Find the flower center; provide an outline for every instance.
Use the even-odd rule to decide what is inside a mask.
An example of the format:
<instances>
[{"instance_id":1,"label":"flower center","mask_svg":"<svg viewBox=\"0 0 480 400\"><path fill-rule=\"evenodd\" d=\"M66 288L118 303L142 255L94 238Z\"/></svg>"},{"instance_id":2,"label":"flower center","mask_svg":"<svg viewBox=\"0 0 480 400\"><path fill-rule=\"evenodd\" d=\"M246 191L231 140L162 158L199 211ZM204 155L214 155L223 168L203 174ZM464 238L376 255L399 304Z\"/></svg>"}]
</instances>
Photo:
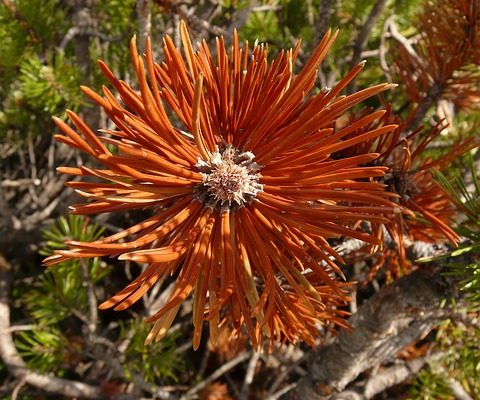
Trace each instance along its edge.
<instances>
[{"instance_id":1,"label":"flower center","mask_svg":"<svg viewBox=\"0 0 480 400\"><path fill-rule=\"evenodd\" d=\"M197 162L196 166L203 176L203 181L197 188L197 198L205 204L205 206L222 211L226 211L230 209L242 207L246 203L250 203L256 196L258 192L263 190L263 186L259 182L261 175L257 173L261 167L253 161L255 155L250 152L241 152L229 144L219 150L218 146L208 161L200 160Z\"/></svg>"}]
</instances>

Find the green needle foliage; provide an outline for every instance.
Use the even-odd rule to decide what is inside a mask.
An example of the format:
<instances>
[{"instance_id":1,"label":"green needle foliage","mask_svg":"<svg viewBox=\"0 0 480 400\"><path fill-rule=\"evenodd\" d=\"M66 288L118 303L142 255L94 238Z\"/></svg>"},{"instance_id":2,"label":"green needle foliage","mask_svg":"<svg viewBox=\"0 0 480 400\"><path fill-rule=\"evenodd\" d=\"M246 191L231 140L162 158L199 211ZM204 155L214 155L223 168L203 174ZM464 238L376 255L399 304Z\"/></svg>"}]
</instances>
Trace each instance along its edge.
<instances>
[{"instance_id":1,"label":"green needle foliage","mask_svg":"<svg viewBox=\"0 0 480 400\"><path fill-rule=\"evenodd\" d=\"M422 370L411 387L408 399L413 400L453 400L453 394L444 379L440 376L434 373L430 367L429 367Z\"/></svg>"},{"instance_id":2,"label":"green needle foliage","mask_svg":"<svg viewBox=\"0 0 480 400\"><path fill-rule=\"evenodd\" d=\"M85 352L92 343L87 344L84 337L77 336L79 330L84 331L89 322L89 300L88 285L97 283L106 277L113 268L98 259L89 260L70 260L49 268L37 276L31 288L20 297L31 320L31 329L17 333L15 342L19 352L31 368L41 371L54 371L59 375L65 374L80 360L85 360ZM181 356L176 350L176 340L180 334L173 333L160 342L145 347L144 341L150 328L143 322L142 318L138 317L125 322L120 321L114 335L120 343L128 343L124 352L114 356L123 359L124 379L134 382L140 380L150 384L162 382L175 382L185 367ZM65 240L90 241L98 239L105 229L82 216L71 215L67 218L61 217L43 232L46 243L39 253L45 256L51 255L53 251L66 248Z\"/></svg>"},{"instance_id":3,"label":"green needle foliage","mask_svg":"<svg viewBox=\"0 0 480 400\"><path fill-rule=\"evenodd\" d=\"M33 283L31 288L24 293L21 299L32 321L32 329L20 332L16 339L16 344L19 351L32 368L42 370L55 370L72 351L72 340L65 335L70 333L70 328L88 319L88 303L87 282L97 282L105 277L111 271L110 267L96 259L86 261L69 261L47 269L37 276ZM61 217L51 226L44 231L45 245L39 252L43 255L51 255L55 249L65 248L64 240L96 240L105 230L97 224L91 224L87 218L80 216L72 215L67 218Z\"/></svg>"},{"instance_id":4,"label":"green needle foliage","mask_svg":"<svg viewBox=\"0 0 480 400\"><path fill-rule=\"evenodd\" d=\"M180 336L179 332L173 332L161 340L145 347L144 340L151 328L139 319L134 319L122 324L120 338L132 337L124 354L126 361L122 363L127 377L131 380L136 376L140 376L146 382L151 384L156 383L160 380L164 383L173 382L177 382L181 373L185 367L185 363L181 355L176 350L176 341Z\"/></svg>"},{"instance_id":5,"label":"green needle foliage","mask_svg":"<svg viewBox=\"0 0 480 400\"><path fill-rule=\"evenodd\" d=\"M85 272L81 270L86 270L88 278L94 283L99 281L110 272L110 268L101 263L99 259L96 258L91 260L81 260L81 262L72 260L67 261L51 268L47 268L40 279L41 285L46 291L60 294L65 304L74 307L82 304L77 297L86 294L81 292L84 287ZM52 254L54 250L64 249L67 247L64 242L67 240L88 241L98 239L105 229L97 224L90 224L89 219L82 216L71 215L67 218L61 217L50 227L44 231L45 245L40 251L41 255L48 256Z\"/></svg>"},{"instance_id":6,"label":"green needle foliage","mask_svg":"<svg viewBox=\"0 0 480 400\"><path fill-rule=\"evenodd\" d=\"M447 319L440 328L437 334L437 344L434 351L438 352L439 356L434 359L419 375L410 388L410 400L434 400L439 399L452 400L456 398L453 391L453 385L458 385L475 400L480 397L480 383L477 378L480 374L480 329L460 323L455 323Z\"/></svg>"},{"instance_id":7,"label":"green needle foliage","mask_svg":"<svg viewBox=\"0 0 480 400\"><path fill-rule=\"evenodd\" d=\"M471 181L469 185L464 178L457 176L450 182L440 171L434 174L439 183L446 189L465 216L465 220L457 227L457 233L467 240L457 248L444 257L458 257L460 261L455 260L449 264L449 269L448 273L458 276L461 280L459 288L466 293L472 307L476 308L480 308L480 257L478 256L480 253L480 183L473 158L470 153L466 158L466 163ZM474 262L465 263L462 259L471 254Z\"/></svg>"},{"instance_id":8,"label":"green needle foliage","mask_svg":"<svg viewBox=\"0 0 480 400\"><path fill-rule=\"evenodd\" d=\"M20 65L20 88L27 106L41 113L52 114L62 113L66 106L72 104L77 107L81 105L83 96L79 93L78 88L80 84L80 76L77 68L68 61L62 53L58 53L54 59L43 64L40 59L33 57L26 60Z\"/></svg>"},{"instance_id":9,"label":"green needle foliage","mask_svg":"<svg viewBox=\"0 0 480 400\"><path fill-rule=\"evenodd\" d=\"M96 259L76 261L70 260L48 269L38 278L38 287L26 295L27 305L34 317L41 322L47 324L56 323L70 316L76 312L85 315L87 311L87 305L86 278L93 283L97 282L107 275L111 269L97 258ZM54 225L44 231L44 236L47 241L45 246L41 249L40 254L46 256L53 254L54 250L66 248L65 240L89 241L98 239L105 229L97 224L90 224L88 219L81 216L71 215L67 218L60 217Z\"/></svg>"},{"instance_id":10,"label":"green needle foliage","mask_svg":"<svg viewBox=\"0 0 480 400\"><path fill-rule=\"evenodd\" d=\"M69 247L64 242L66 240L89 241L98 239L104 231L104 228L97 224L90 223L89 219L82 216L74 215L70 215L67 217L61 217L53 224L43 232L46 243L44 247L40 250L40 254L44 256L51 256L55 250L65 249Z\"/></svg>"},{"instance_id":11,"label":"green needle foliage","mask_svg":"<svg viewBox=\"0 0 480 400\"><path fill-rule=\"evenodd\" d=\"M65 116L65 108L67 107L77 110L84 102L83 96L79 93L80 75L78 68L62 53L48 53L43 56L32 54L28 57L24 57L17 67L18 75L10 84L10 90L4 102L4 110L0 112L0 132L10 133L9 138L15 142L25 138L27 134L31 136L40 135L51 130L51 124L50 117L52 113L61 116ZM38 128L44 127L43 132Z\"/></svg>"},{"instance_id":12,"label":"green needle foliage","mask_svg":"<svg viewBox=\"0 0 480 400\"><path fill-rule=\"evenodd\" d=\"M440 172L435 172L435 177L439 184L448 191L465 217L456 229L457 233L466 239L458 248L443 256L434 258L427 258L419 261L423 262L448 260L445 269L445 274L459 277L459 289L465 293L466 303L457 311L463 318L459 321L446 320L438 331L435 349L442 355L427 368L422 370L410 389L411 398L416 400L455 399L452 389L452 380L463 388L471 397L476 399L480 397L480 383L478 379L480 375L480 328L476 324L468 322L474 320L480 309L480 246L480 186L472 154L468 154L465 159L471 182L467 183L465 179L459 176L449 179ZM475 261L466 263L467 259Z\"/></svg>"},{"instance_id":13,"label":"green needle foliage","mask_svg":"<svg viewBox=\"0 0 480 400\"><path fill-rule=\"evenodd\" d=\"M30 331L20 332L16 341L16 347L24 359L28 361L28 365L33 368L40 371L45 372L58 369L61 364L69 346L68 338L64 336L57 326L44 326L43 327L35 328Z\"/></svg>"},{"instance_id":14,"label":"green needle foliage","mask_svg":"<svg viewBox=\"0 0 480 400\"><path fill-rule=\"evenodd\" d=\"M59 54L56 44L64 35L68 29L66 11L58 6L58 0L41 1L37 0L19 0L0 6L0 44L0 104L0 141L7 140L14 143L21 143L27 136L32 137L45 134L51 130L52 125L49 118L51 111L62 113L67 103L72 108L78 107L81 103L78 93L78 68L68 59Z\"/></svg>"}]
</instances>

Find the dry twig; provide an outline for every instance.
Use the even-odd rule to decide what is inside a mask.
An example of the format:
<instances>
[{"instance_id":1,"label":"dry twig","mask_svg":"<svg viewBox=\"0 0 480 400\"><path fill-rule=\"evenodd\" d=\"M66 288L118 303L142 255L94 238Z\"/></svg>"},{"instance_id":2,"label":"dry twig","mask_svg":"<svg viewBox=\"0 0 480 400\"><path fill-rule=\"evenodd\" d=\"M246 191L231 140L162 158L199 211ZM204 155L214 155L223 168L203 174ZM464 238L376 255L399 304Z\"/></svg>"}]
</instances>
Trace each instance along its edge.
<instances>
[{"instance_id":1,"label":"dry twig","mask_svg":"<svg viewBox=\"0 0 480 400\"><path fill-rule=\"evenodd\" d=\"M250 352L244 351L228 362L224 364L213 373L209 376L194 386L183 395L179 400L187 400L191 399L202 389L217 379L230 370L250 357Z\"/></svg>"},{"instance_id":2,"label":"dry twig","mask_svg":"<svg viewBox=\"0 0 480 400\"><path fill-rule=\"evenodd\" d=\"M377 20L382 13L386 5L387 0L377 0L369 14L366 20L363 24L358 36L353 46L353 54L349 64L350 68L354 68L361 60L362 53L367 45L368 39L375 24ZM349 85L347 89L348 93L353 93L355 90L355 81L352 81Z\"/></svg>"},{"instance_id":3,"label":"dry twig","mask_svg":"<svg viewBox=\"0 0 480 400\"><path fill-rule=\"evenodd\" d=\"M252 354L249 362L247 368L245 375L244 380L241 391L241 399L248 400L249 396L250 385L252 384L257 364L260 358L260 352L256 351L252 351Z\"/></svg>"}]
</instances>

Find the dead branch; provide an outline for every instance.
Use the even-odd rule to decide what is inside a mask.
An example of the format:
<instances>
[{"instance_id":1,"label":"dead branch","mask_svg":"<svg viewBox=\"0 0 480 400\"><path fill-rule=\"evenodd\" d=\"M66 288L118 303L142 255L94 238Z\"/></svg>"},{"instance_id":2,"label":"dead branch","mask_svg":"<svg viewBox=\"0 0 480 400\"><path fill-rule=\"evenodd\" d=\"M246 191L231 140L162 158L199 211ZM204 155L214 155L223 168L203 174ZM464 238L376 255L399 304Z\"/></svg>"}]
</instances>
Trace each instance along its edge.
<instances>
[{"instance_id":1,"label":"dead branch","mask_svg":"<svg viewBox=\"0 0 480 400\"><path fill-rule=\"evenodd\" d=\"M144 51L147 37L151 35L151 7L150 0L136 0L136 6L137 16L139 28L138 43L138 47L141 54Z\"/></svg>"},{"instance_id":2,"label":"dead branch","mask_svg":"<svg viewBox=\"0 0 480 400\"><path fill-rule=\"evenodd\" d=\"M202 389L217 379L230 370L250 357L250 352L244 351L231 360L224 364L209 376L194 386L186 393L179 400L187 400L192 398Z\"/></svg>"},{"instance_id":3,"label":"dead branch","mask_svg":"<svg viewBox=\"0 0 480 400\"><path fill-rule=\"evenodd\" d=\"M76 61L78 66L84 75L84 77L89 77L91 73L91 69L93 64L90 55L90 46L92 37L89 33L98 31L98 22L93 8L96 0L70 0L73 10L72 21L73 19L73 27L77 29L77 33L74 37L73 41ZM92 107L90 108L84 107L81 114L86 123L95 131L98 127L100 114L98 107Z\"/></svg>"},{"instance_id":4,"label":"dead branch","mask_svg":"<svg viewBox=\"0 0 480 400\"><path fill-rule=\"evenodd\" d=\"M87 287L88 305L89 311L87 328L88 330L89 340L92 341L95 336L97 330L98 320L98 304L94 288L93 283L89 275L87 264L82 259L81 265L83 278L85 283Z\"/></svg>"},{"instance_id":5,"label":"dead branch","mask_svg":"<svg viewBox=\"0 0 480 400\"><path fill-rule=\"evenodd\" d=\"M421 357L405 362L401 362L374 375L368 380L365 386L363 394L365 399L370 399L389 388L401 383L414 376L416 376L426 363L429 357Z\"/></svg>"},{"instance_id":6,"label":"dead branch","mask_svg":"<svg viewBox=\"0 0 480 400\"><path fill-rule=\"evenodd\" d=\"M317 27L315 31L315 42L319 42L320 40L327 31L330 25L331 18L333 14L334 10L334 4L333 0L322 0L319 6L319 10L318 15Z\"/></svg>"},{"instance_id":7,"label":"dead branch","mask_svg":"<svg viewBox=\"0 0 480 400\"><path fill-rule=\"evenodd\" d=\"M390 20L392 20L393 16L390 16L385 22L380 37L379 52L378 57L380 66L388 82L391 83L393 82L391 74L390 67L387 62L386 56L387 52L387 46L386 44Z\"/></svg>"},{"instance_id":8,"label":"dead branch","mask_svg":"<svg viewBox=\"0 0 480 400\"><path fill-rule=\"evenodd\" d=\"M247 368L245 375L244 380L241 391L241 395L240 399L248 400L249 396L250 386L252 384L257 364L260 358L260 352L253 351L249 362Z\"/></svg>"},{"instance_id":9,"label":"dead branch","mask_svg":"<svg viewBox=\"0 0 480 400\"><path fill-rule=\"evenodd\" d=\"M413 42L412 38L407 38L400 33L397 26L394 21L393 17L389 18L385 24L387 28L392 39L396 40L400 45L404 47L409 54L422 65L424 63L420 56L417 53L412 44Z\"/></svg>"},{"instance_id":10,"label":"dead branch","mask_svg":"<svg viewBox=\"0 0 480 400\"><path fill-rule=\"evenodd\" d=\"M418 105L413 114L407 125L409 130L412 131L419 127L424 119L424 118L431 106L437 103L441 97L444 91L444 85L437 82L432 84Z\"/></svg>"},{"instance_id":11,"label":"dead branch","mask_svg":"<svg viewBox=\"0 0 480 400\"><path fill-rule=\"evenodd\" d=\"M355 67L361 60L361 56L364 49L367 44L368 39L375 24L377 20L382 13L386 5L387 0L377 0L369 14L366 20L363 24L358 36L353 46L353 54L349 64L351 68ZM352 82L347 89L349 93L353 93L355 90L355 84L356 83Z\"/></svg>"}]
</instances>

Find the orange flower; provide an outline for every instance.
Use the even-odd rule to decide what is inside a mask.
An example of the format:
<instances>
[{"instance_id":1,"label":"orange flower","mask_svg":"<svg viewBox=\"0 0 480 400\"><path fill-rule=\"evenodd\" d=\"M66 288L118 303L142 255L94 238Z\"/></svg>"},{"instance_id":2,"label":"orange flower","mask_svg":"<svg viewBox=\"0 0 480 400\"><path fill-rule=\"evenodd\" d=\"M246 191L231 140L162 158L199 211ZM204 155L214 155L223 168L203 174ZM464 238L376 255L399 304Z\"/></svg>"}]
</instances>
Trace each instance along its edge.
<instances>
[{"instance_id":1,"label":"orange flower","mask_svg":"<svg viewBox=\"0 0 480 400\"><path fill-rule=\"evenodd\" d=\"M347 299L346 285L337 278L343 274L334 261L342 259L330 246L326 239L346 235L377 244L379 239L349 227L356 221L387 222L391 209L390 195L374 178L383 176L387 168L378 166L362 167L379 155L366 153L340 160L331 159L330 154L393 131L396 125L387 125L344 140L349 133L380 117L383 112L376 112L334 134L331 127L337 117L358 103L391 87L382 83L345 97L339 94L362 68L363 64L358 65L334 87L306 97L314 87L317 68L336 37L327 33L301 72L295 76L292 71L299 48L283 51L269 64L267 57L268 46L255 43L250 50L248 42L241 48L235 33L232 48L226 51L222 38L217 39L215 58L204 41L194 52L186 27L181 24L184 58L167 35L164 39L164 61L158 64L153 61L150 40L143 60L131 41L131 56L139 85L140 93L118 79L102 61L99 66L120 96L122 103L105 87L102 96L87 88L82 88L106 113L118 128L97 136L73 111L68 113L79 134L61 120L54 119L63 134L56 139L89 154L105 167L59 168L60 172L78 176L99 178L99 183L73 181L68 184L91 202L71 207L73 213L86 214L148 208L152 210L152 217L113 235L90 243L68 241L69 250L59 251L44 261L48 266L72 258L112 256L149 265L136 279L99 307L124 310L140 299L148 289L172 275L176 277L175 286L165 306L149 318L154 324L146 342L161 338L170 326L184 300L193 293L194 349L199 346L204 320L209 322L211 339L215 343L219 325L224 321L231 322L237 331L244 327L254 346L262 346L264 337L269 337L269 343L302 340L313 345L321 324L343 324L344 312L338 309Z\"/></svg>"}]
</instances>

